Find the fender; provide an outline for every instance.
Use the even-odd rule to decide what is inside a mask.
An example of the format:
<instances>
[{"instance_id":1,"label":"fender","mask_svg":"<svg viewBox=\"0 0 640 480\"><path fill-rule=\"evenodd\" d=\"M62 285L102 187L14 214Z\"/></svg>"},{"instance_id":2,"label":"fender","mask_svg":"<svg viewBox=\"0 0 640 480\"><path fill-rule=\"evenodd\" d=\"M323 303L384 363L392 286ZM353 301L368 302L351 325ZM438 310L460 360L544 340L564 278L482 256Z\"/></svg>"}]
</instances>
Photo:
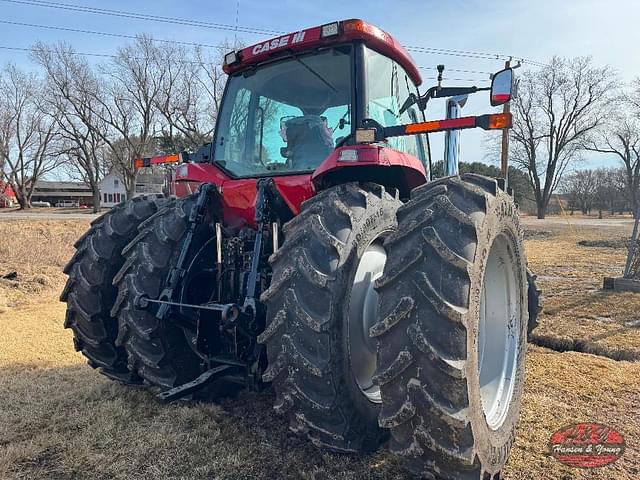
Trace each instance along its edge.
<instances>
[{"instance_id":1,"label":"fender","mask_svg":"<svg viewBox=\"0 0 640 480\"><path fill-rule=\"evenodd\" d=\"M210 163L190 163L192 162L179 165L176 170L174 180L175 195L179 197L184 197L196 192L201 183L210 183L219 188L227 181L231 178L214 165Z\"/></svg>"},{"instance_id":2,"label":"fender","mask_svg":"<svg viewBox=\"0 0 640 480\"><path fill-rule=\"evenodd\" d=\"M427 182L427 177L425 169L422 163L418 158L383 145L367 144L363 145L344 146L337 149L318 167L312 176L313 184L318 191L340 183L351 181L371 181L387 187L399 189L402 198L408 198L410 191L414 188Z\"/></svg>"}]
</instances>

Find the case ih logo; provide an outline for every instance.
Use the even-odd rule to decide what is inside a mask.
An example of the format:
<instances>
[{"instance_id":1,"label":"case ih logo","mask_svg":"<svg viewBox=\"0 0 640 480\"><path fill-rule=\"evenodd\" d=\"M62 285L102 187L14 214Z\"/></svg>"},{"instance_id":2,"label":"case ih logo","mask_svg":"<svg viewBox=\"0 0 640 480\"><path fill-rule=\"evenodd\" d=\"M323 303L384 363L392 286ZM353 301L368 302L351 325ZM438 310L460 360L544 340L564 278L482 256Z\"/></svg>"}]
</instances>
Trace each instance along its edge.
<instances>
[{"instance_id":1,"label":"case ih logo","mask_svg":"<svg viewBox=\"0 0 640 480\"><path fill-rule=\"evenodd\" d=\"M619 432L601 424L593 423L579 423L562 429L554 433L550 439L550 453L557 460L569 466L581 468L594 468L603 467L619 459L625 451L625 439Z\"/></svg>"},{"instance_id":2,"label":"case ih logo","mask_svg":"<svg viewBox=\"0 0 640 480\"><path fill-rule=\"evenodd\" d=\"M255 55L285 47L290 44L295 44L303 41L306 33L305 31L301 31L296 33L283 36L264 43L255 45L252 49L252 55Z\"/></svg>"}]
</instances>

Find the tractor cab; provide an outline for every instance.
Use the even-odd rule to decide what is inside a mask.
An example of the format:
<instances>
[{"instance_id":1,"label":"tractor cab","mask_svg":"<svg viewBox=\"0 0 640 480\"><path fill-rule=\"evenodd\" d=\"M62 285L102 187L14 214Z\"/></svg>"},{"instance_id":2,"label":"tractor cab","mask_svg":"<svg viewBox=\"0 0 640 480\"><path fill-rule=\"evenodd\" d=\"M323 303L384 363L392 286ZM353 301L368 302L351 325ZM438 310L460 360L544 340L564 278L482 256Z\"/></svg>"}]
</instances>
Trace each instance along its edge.
<instances>
[{"instance_id":1,"label":"tractor cab","mask_svg":"<svg viewBox=\"0 0 640 480\"><path fill-rule=\"evenodd\" d=\"M420 93L421 78L418 68L401 44L386 32L361 20L351 19L302 30L225 54L223 69L229 76L217 118L215 133L210 146L198 153L167 156L167 161L182 162L171 181L172 193L183 196L193 193L203 181L224 190L225 220L228 224L255 226L259 179L269 177L293 216L299 213L301 204L320 191L345 182L373 182L398 191L401 198L407 199L411 190L427 182L430 176L429 132L479 127L496 130L510 126L510 116L497 114L426 122L424 112L430 99L463 95L491 89L491 105L498 105L510 99L513 72L509 69L494 74L492 87L445 87L441 85L443 67L439 68L439 83ZM154 164L157 159L138 159L139 165Z\"/></svg>"},{"instance_id":2,"label":"tractor cab","mask_svg":"<svg viewBox=\"0 0 640 480\"><path fill-rule=\"evenodd\" d=\"M387 33L360 20L348 20L300 31L226 54L224 69L230 75L218 119L212 154L214 163L234 178L312 173L338 148L355 144L355 130L367 118L387 127L416 122L425 119L417 104L401 109L410 99L419 97L420 73L402 46ZM428 140L424 134L389 139L388 146L413 157L413 167L424 176L429 164Z\"/></svg>"}]
</instances>

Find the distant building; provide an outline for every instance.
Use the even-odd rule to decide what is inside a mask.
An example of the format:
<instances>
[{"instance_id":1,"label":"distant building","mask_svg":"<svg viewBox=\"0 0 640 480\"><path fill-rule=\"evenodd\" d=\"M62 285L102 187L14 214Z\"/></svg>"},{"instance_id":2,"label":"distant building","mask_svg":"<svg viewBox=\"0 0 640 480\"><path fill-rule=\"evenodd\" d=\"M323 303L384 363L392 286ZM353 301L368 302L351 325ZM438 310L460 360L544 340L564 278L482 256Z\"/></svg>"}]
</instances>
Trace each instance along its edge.
<instances>
[{"instance_id":1,"label":"distant building","mask_svg":"<svg viewBox=\"0 0 640 480\"><path fill-rule=\"evenodd\" d=\"M109 173L99 182L100 198L100 207L110 208L126 200L126 189L123 181L121 177L115 173Z\"/></svg>"},{"instance_id":2,"label":"distant building","mask_svg":"<svg viewBox=\"0 0 640 480\"><path fill-rule=\"evenodd\" d=\"M136 184L135 191L136 195L150 193L164 193L166 181L167 178L165 168L146 168L145 171L139 171L136 180Z\"/></svg>"},{"instance_id":3,"label":"distant building","mask_svg":"<svg viewBox=\"0 0 640 480\"><path fill-rule=\"evenodd\" d=\"M93 203L92 192L88 185L81 182L73 182L67 181L63 182L55 181L36 181L31 200L41 202L49 202L51 206L68 201L74 202L81 206L92 206Z\"/></svg>"},{"instance_id":4,"label":"distant building","mask_svg":"<svg viewBox=\"0 0 640 480\"><path fill-rule=\"evenodd\" d=\"M0 181L0 208L6 208L11 207L17 204L17 200L15 194L10 185L4 182Z\"/></svg>"},{"instance_id":5,"label":"distant building","mask_svg":"<svg viewBox=\"0 0 640 480\"><path fill-rule=\"evenodd\" d=\"M100 206L106 208L110 208L121 202L125 201L127 197L125 184L120 175L112 172L105 176L99 184L100 194ZM134 196L152 193L162 193L165 182L165 176L163 172L155 172L145 173L139 172L136 181Z\"/></svg>"}]
</instances>

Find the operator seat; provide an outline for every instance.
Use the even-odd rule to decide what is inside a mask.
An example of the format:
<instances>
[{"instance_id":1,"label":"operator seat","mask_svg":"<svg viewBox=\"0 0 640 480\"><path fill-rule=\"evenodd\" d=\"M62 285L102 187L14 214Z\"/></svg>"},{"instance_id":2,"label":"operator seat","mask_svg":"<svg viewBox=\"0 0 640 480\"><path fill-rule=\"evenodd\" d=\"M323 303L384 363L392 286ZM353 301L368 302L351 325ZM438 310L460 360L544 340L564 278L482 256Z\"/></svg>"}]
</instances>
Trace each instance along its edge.
<instances>
[{"instance_id":1,"label":"operator seat","mask_svg":"<svg viewBox=\"0 0 640 480\"><path fill-rule=\"evenodd\" d=\"M316 115L303 115L303 116L291 118L285 122L287 146L282 153L286 156L292 169L297 170L311 170L317 168L333 149L333 142L330 131L326 125L326 120Z\"/></svg>"}]
</instances>

